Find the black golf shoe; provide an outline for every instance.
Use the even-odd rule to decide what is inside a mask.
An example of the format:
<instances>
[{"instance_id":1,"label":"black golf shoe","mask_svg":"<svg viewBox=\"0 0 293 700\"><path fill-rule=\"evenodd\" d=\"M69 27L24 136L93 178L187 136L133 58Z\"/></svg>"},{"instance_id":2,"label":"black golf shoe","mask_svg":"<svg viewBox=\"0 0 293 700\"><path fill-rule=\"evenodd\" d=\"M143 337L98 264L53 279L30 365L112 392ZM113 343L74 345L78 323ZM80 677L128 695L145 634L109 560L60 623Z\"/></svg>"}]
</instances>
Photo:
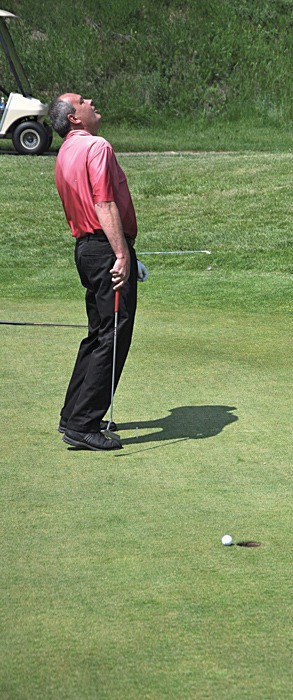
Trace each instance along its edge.
<instances>
[{"instance_id":1,"label":"black golf shoe","mask_svg":"<svg viewBox=\"0 0 293 700\"><path fill-rule=\"evenodd\" d=\"M66 432L67 422L65 422L61 417L58 428L58 432L63 434ZM100 431L106 430L108 427L108 421L104 420L100 420ZM118 430L117 429L117 425L116 423L112 421L109 426L109 430L114 431Z\"/></svg>"},{"instance_id":2,"label":"black golf shoe","mask_svg":"<svg viewBox=\"0 0 293 700\"><path fill-rule=\"evenodd\" d=\"M105 437L103 433L99 432L93 433L82 433L70 430L66 430L63 437L63 441L68 444L76 448L81 449L86 449L98 451L99 450L108 450L121 449L122 445L120 439L113 439Z\"/></svg>"}]
</instances>

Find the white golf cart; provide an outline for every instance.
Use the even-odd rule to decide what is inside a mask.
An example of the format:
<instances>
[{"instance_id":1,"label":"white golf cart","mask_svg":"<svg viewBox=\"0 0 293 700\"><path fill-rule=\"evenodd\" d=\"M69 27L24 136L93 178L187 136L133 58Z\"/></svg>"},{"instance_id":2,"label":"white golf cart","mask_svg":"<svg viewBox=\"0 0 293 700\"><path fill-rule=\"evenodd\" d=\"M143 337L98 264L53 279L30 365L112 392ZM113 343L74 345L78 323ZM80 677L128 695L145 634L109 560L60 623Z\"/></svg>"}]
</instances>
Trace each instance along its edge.
<instances>
[{"instance_id":1,"label":"white golf cart","mask_svg":"<svg viewBox=\"0 0 293 700\"><path fill-rule=\"evenodd\" d=\"M39 155L50 148L52 140L52 130L44 121L49 106L32 97L30 85L22 65L16 52L14 44L6 22L7 19L16 18L15 14L0 9L0 42L17 86L19 92L9 92L0 83L0 138L12 139L14 147L19 153L27 155Z\"/></svg>"}]
</instances>

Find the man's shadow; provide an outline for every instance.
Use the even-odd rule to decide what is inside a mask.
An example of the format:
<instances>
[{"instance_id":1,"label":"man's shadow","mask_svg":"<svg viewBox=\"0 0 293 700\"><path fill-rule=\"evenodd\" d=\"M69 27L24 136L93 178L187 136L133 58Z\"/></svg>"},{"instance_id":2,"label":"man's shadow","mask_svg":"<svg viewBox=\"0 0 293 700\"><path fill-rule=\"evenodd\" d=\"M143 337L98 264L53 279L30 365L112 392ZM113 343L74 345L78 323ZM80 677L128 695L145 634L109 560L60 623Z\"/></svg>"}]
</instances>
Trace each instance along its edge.
<instances>
[{"instance_id":1,"label":"man's shadow","mask_svg":"<svg viewBox=\"0 0 293 700\"><path fill-rule=\"evenodd\" d=\"M202 439L212 437L220 433L224 427L238 420L238 417L231 413L237 407L220 405L204 405L202 406L183 406L171 409L168 416L152 420L123 423L118 426L119 432L125 430L135 431L134 437L123 439L123 445L152 442L156 441L169 440L173 441L187 439ZM151 432L145 435L141 435L141 430L148 430L153 431L155 428L155 432ZM139 439L136 438L138 433Z\"/></svg>"}]
</instances>

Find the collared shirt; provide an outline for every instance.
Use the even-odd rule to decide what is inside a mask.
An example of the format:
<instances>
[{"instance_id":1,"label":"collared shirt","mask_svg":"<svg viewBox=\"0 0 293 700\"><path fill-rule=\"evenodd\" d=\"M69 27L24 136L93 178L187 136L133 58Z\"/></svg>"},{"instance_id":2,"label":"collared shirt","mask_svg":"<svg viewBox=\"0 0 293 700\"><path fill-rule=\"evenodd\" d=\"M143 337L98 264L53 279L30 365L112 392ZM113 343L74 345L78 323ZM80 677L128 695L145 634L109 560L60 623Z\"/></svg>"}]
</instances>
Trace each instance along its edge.
<instances>
[{"instance_id":1,"label":"collared shirt","mask_svg":"<svg viewBox=\"0 0 293 700\"><path fill-rule=\"evenodd\" d=\"M125 174L118 163L111 144L101 137L93 136L84 130L72 130L66 137L57 156L55 173L57 190L61 199L67 220L73 236L78 238L98 230L102 230L94 205L99 202L115 202L119 212L124 233L129 237L134 239L137 234L137 225L135 212Z\"/></svg>"}]
</instances>

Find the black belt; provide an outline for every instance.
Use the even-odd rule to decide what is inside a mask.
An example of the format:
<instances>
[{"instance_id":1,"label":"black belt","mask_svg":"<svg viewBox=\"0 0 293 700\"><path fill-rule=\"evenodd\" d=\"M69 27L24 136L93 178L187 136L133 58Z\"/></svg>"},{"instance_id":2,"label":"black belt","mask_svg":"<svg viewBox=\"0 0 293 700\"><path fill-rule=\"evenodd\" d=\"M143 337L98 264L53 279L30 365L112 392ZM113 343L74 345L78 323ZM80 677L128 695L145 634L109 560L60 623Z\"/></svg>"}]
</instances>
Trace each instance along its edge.
<instances>
[{"instance_id":1,"label":"black belt","mask_svg":"<svg viewBox=\"0 0 293 700\"><path fill-rule=\"evenodd\" d=\"M76 239L76 243L80 243L81 241L85 240L89 241L94 238L103 241L107 241L109 242L107 237L105 233L103 231L99 230L92 233L89 233L80 237L80 238ZM135 239L131 238L128 236L124 234L127 242L128 243L133 247L135 242Z\"/></svg>"}]
</instances>

